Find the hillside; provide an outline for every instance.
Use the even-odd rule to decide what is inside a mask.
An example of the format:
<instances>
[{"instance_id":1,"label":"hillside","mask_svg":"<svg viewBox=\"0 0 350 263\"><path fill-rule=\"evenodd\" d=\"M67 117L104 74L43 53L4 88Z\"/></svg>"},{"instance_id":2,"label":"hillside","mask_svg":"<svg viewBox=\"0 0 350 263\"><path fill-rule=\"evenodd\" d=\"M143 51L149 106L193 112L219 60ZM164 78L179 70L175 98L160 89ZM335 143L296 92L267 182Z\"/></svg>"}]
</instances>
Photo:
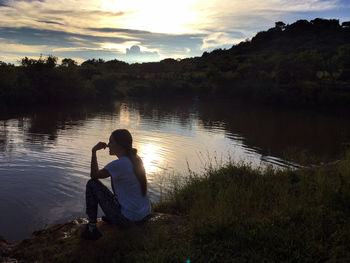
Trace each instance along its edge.
<instances>
[{"instance_id":1,"label":"hillside","mask_svg":"<svg viewBox=\"0 0 350 263\"><path fill-rule=\"evenodd\" d=\"M100 59L88 60L79 65L73 60L66 57L59 66L56 57L52 56L36 59L22 58L20 67L0 62L0 102L8 104L24 104L45 103L103 99L119 96L148 97L184 97L239 98L267 103L310 106L319 105L333 106L341 104L346 105L350 100L350 22L345 22L340 25L338 20L329 20L317 18L311 21L301 20L289 25L279 22L271 29L258 33L251 39L240 43L227 50L218 49L211 52L204 52L201 57L187 58L182 60L166 59L159 62L136 64L129 64L116 60L106 62Z\"/></svg>"}]
</instances>

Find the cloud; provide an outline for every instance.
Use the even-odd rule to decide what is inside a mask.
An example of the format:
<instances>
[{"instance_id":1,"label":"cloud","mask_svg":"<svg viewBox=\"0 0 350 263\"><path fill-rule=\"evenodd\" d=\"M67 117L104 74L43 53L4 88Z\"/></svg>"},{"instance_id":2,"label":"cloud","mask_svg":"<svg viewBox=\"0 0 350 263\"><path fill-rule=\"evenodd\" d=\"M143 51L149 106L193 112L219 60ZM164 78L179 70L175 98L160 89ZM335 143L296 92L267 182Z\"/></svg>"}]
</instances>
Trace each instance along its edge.
<instances>
[{"instance_id":1,"label":"cloud","mask_svg":"<svg viewBox=\"0 0 350 263\"><path fill-rule=\"evenodd\" d=\"M97 3L100 1L86 0L77 0L73 1L65 0L53 0L39 1L35 0L31 1L20 1L8 0L5 6L0 6L0 26L6 27L10 25L14 27L29 27L39 29L61 30L72 33L83 33L80 27L96 26L100 26L104 24L110 24L109 21L110 21L131 13L120 11L116 12L112 10L101 10ZM42 22L50 21L55 23L44 23Z\"/></svg>"},{"instance_id":2,"label":"cloud","mask_svg":"<svg viewBox=\"0 0 350 263\"><path fill-rule=\"evenodd\" d=\"M128 61L133 62L138 62L155 61L159 61L160 59L160 57L157 51L150 51L146 50L142 51L140 46L136 45L134 45L129 48L126 48L126 52L125 56L126 56Z\"/></svg>"},{"instance_id":3,"label":"cloud","mask_svg":"<svg viewBox=\"0 0 350 263\"><path fill-rule=\"evenodd\" d=\"M129 55L136 55L141 54L141 50L139 46L135 45L130 48L127 48L126 50L126 54Z\"/></svg>"},{"instance_id":4,"label":"cloud","mask_svg":"<svg viewBox=\"0 0 350 263\"><path fill-rule=\"evenodd\" d=\"M14 64L20 61L21 58L24 58L17 55L18 54L11 53L9 54L5 53L1 53L0 56L0 61L8 63L10 63Z\"/></svg>"},{"instance_id":5,"label":"cloud","mask_svg":"<svg viewBox=\"0 0 350 263\"><path fill-rule=\"evenodd\" d=\"M41 52L43 53L56 55L56 53L69 52L69 54L76 54L73 56L84 54L84 58L92 58L100 51L104 50L99 57L106 59L114 59L113 55L126 53L126 49L136 44L141 47L140 57L142 61L147 57L153 60L157 59L154 52L157 52L159 58L174 57L174 58L192 55L198 55L197 49L202 43L202 38L206 35L200 34L190 34L178 35L154 33L146 31L122 29L116 28L104 28L100 31L109 31L106 36L102 36L91 34L78 34L55 30L49 30L29 28L22 27L20 28L0 27L0 38L9 40L13 39L13 44L20 44L30 46L39 46L41 45L47 47ZM134 55L131 61L136 61L136 56ZM123 59L128 59L132 56L124 56ZM109 32L121 32L121 34L114 34ZM191 51L186 53L186 48ZM93 31L99 31L96 27ZM90 51L91 56L87 56Z\"/></svg>"},{"instance_id":6,"label":"cloud","mask_svg":"<svg viewBox=\"0 0 350 263\"><path fill-rule=\"evenodd\" d=\"M30 45L38 45L44 43L48 46L52 46L71 47L77 46L77 41L84 45L88 47L94 47L99 42L113 42L120 43L125 41L126 39L122 37L114 36L116 37L103 37L86 34L79 34L56 30L39 29L24 27L17 28L5 27L0 27L0 38L10 39L14 39L18 42L23 43Z\"/></svg>"},{"instance_id":7,"label":"cloud","mask_svg":"<svg viewBox=\"0 0 350 263\"><path fill-rule=\"evenodd\" d=\"M85 28L88 30L97 32L114 33L121 33L136 34L148 34L152 33L150 31L138 30L129 29L121 28Z\"/></svg>"},{"instance_id":8,"label":"cloud","mask_svg":"<svg viewBox=\"0 0 350 263\"><path fill-rule=\"evenodd\" d=\"M53 21L48 21L38 20L36 21L42 23L53 24L62 25L62 26L65 24Z\"/></svg>"},{"instance_id":9,"label":"cloud","mask_svg":"<svg viewBox=\"0 0 350 263\"><path fill-rule=\"evenodd\" d=\"M229 47L230 47L234 44L237 44L245 40L244 35L240 32L227 33L225 32L216 32L208 35L207 37L203 38L203 43L201 47L201 50L208 50L216 48Z\"/></svg>"},{"instance_id":10,"label":"cloud","mask_svg":"<svg viewBox=\"0 0 350 263\"><path fill-rule=\"evenodd\" d=\"M4 39L0 39L0 45L3 52L10 53L22 53L26 54L39 53L44 53L44 52L49 50L48 46L44 45L28 45L17 43L10 43L8 42Z\"/></svg>"},{"instance_id":11,"label":"cloud","mask_svg":"<svg viewBox=\"0 0 350 263\"><path fill-rule=\"evenodd\" d=\"M273 27L275 21L283 21L287 23L291 23L299 19L313 19L320 16L328 18L337 17L344 20L350 20L350 13L348 0L218 0L179 0L175 1L153 0L146 1L140 0L44 0L0 0L0 38L6 39L6 44L2 48L0 55L7 54L4 47L13 52L22 48L22 54L41 51L41 53L49 52L54 55L78 57L85 59L94 58L113 59L118 57L124 60L140 57L140 61L145 58L157 58L200 56L205 51L217 48L225 48L253 36L259 31ZM131 46L139 46L139 50Z\"/></svg>"},{"instance_id":12,"label":"cloud","mask_svg":"<svg viewBox=\"0 0 350 263\"><path fill-rule=\"evenodd\" d=\"M7 6L6 2L8 1L6 0L0 0L0 6Z\"/></svg>"},{"instance_id":13,"label":"cloud","mask_svg":"<svg viewBox=\"0 0 350 263\"><path fill-rule=\"evenodd\" d=\"M298 12L316 12L327 11L335 9L339 6L340 2L339 0L263 0L265 1L249 0L242 1L240 0L205 0L203 1L199 1L195 8L198 10L199 14L198 13L199 20L204 22L193 26L196 27L194 28L207 30L209 29L218 32L226 32L229 30L243 28L248 32L257 28L264 28L276 20L282 20L290 14Z\"/></svg>"}]
</instances>

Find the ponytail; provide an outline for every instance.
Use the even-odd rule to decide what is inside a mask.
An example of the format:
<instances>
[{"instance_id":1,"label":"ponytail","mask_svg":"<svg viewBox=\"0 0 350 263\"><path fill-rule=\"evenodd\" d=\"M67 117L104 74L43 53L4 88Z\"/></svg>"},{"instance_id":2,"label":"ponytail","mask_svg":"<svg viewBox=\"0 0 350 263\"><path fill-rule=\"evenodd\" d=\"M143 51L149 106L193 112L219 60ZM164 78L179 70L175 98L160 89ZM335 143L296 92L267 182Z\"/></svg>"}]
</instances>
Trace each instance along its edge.
<instances>
[{"instance_id":1,"label":"ponytail","mask_svg":"<svg viewBox=\"0 0 350 263\"><path fill-rule=\"evenodd\" d=\"M145 196L147 192L147 182L146 175L144 167L142 160L137 154L137 149L133 148L131 148L129 152L129 156L128 156L131 161L133 165L133 169L136 176L139 182L141 189L142 195Z\"/></svg>"}]
</instances>

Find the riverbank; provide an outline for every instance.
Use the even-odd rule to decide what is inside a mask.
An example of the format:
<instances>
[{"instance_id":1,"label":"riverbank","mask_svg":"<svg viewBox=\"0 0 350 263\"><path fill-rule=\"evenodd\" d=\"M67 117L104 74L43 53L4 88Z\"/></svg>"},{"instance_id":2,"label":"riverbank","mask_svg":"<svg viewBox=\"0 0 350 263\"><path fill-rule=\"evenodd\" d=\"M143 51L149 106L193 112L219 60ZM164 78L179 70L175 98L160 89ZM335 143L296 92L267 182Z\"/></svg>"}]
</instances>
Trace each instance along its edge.
<instances>
[{"instance_id":1,"label":"riverbank","mask_svg":"<svg viewBox=\"0 0 350 263\"><path fill-rule=\"evenodd\" d=\"M99 226L104 236L96 242L81 240L79 236L85 220L77 220L61 225L54 226L36 233L35 237L16 244L6 244L3 240L2 259L14 257L18 260L42 262L184 262L188 259L192 262L321 262L327 261L345 262L350 259L350 159L320 167L297 170L252 169L249 165L232 164L216 169L208 169L204 175L191 174L185 183L175 182L168 198L154 205L154 211L157 215L145 225L121 231L100 221Z\"/></svg>"}]
</instances>

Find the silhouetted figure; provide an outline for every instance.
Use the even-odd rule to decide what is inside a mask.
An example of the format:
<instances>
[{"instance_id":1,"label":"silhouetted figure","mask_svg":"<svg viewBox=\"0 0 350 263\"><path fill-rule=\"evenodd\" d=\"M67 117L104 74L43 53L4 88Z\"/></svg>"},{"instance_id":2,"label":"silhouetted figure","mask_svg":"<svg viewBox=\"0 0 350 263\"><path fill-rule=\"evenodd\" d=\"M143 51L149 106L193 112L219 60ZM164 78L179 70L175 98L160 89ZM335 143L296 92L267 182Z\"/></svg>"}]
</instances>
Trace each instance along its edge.
<instances>
[{"instance_id":1,"label":"silhouetted figure","mask_svg":"<svg viewBox=\"0 0 350 263\"><path fill-rule=\"evenodd\" d=\"M147 193L147 181L144 167L141 159L137 154L137 150L132 147L132 137L129 131L124 129L118 129L113 132L109 139L109 143L101 142L97 143L92 149L91 172L91 178L88 182L86 188L86 212L89 218L89 222L83 234L83 238L94 240L98 239L101 235L96 226L97 218L97 209L99 204L105 214L101 220L115 224L120 227L124 228L129 226L134 222L138 222L143 220L149 216L151 212L150 203ZM115 155L119 158L106 165L103 169L99 170L97 160L96 151L109 147L109 155ZM97 179L111 177L111 181L113 193Z\"/></svg>"}]
</instances>

